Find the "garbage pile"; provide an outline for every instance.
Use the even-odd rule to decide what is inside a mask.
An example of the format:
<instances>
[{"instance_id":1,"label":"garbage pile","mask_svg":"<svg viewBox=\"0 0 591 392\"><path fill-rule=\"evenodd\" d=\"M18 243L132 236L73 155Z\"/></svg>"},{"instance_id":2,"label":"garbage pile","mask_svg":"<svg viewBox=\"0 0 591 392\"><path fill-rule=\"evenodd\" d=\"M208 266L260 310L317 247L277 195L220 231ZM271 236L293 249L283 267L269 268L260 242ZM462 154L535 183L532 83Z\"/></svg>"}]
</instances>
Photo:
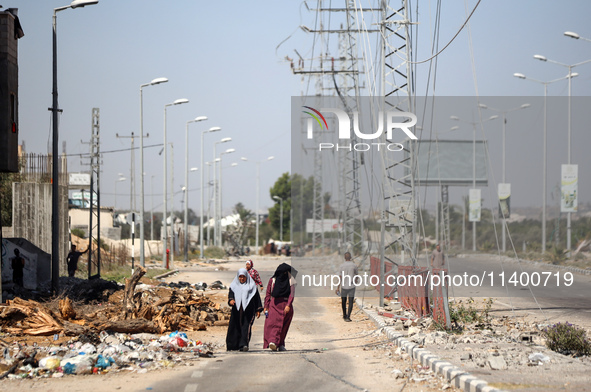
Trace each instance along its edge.
<instances>
[{"instance_id":1,"label":"garbage pile","mask_svg":"<svg viewBox=\"0 0 591 392\"><path fill-rule=\"evenodd\" d=\"M47 336L58 334L69 336L77 336L85 334L98 334L103 331L133 334L140 333L153 333L162 334L178 330L187 331L205 330L208 326L215 325L223 326L228 324L230 309L212 301L205 295L203 290L197 290L190 286L179 288L162 287L138 283L145 270L138 268L132 278L127 280L124 288L119 286L117 290L110 286L106 291L104 302L94 301L87 303L83 301L73 302L69 297L57 298L45 303L17 298L0 305L0 331L11 334L22 335Z\"/></svg>"},{"instance_id":2,"label":"garbage pile","mask_svg":"<svg viewBox=\"0 0 591 392\"><path fill-rule=\"evenodd\" d=\"M134 334L108 333L103 331L98 335L90 338L86 335L72 339L64 345L44 347L35 345L31 346L24 346L17 343L4 347L0 359L0 379L5 378L62 377L66 374L98 374L123 371L134 371L138 373L145 373L150 370L173 366L199 358L213 358L214 347L209 344L205 344L198 340L190 340L185 333L174 332L163 336L144 333Z\"/></svg>"}]
</instances>

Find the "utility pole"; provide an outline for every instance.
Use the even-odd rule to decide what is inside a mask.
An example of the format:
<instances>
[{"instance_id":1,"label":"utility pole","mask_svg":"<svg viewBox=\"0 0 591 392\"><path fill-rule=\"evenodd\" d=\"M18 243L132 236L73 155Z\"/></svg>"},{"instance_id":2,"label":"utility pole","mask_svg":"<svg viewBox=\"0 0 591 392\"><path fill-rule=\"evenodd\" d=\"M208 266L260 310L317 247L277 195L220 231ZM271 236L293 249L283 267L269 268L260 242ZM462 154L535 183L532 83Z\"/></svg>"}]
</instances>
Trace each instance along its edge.
<instances>
[{"instance_id":1,"label":"utility pole","mask_svg":"<svg viewBox=\"0 0 591 392\"><path fill-rule=\"evenodd\" d=\"M135 199L136 194L135 177L135 150L134 145L135 137L134 132L131 132L131 135L120 135L116 132L116 137L122 139L131 139L130 160L130 211L136 212L136 203ZM148 139L149 135L148 134L143 137Z\"/></svg>"}]
</instances>

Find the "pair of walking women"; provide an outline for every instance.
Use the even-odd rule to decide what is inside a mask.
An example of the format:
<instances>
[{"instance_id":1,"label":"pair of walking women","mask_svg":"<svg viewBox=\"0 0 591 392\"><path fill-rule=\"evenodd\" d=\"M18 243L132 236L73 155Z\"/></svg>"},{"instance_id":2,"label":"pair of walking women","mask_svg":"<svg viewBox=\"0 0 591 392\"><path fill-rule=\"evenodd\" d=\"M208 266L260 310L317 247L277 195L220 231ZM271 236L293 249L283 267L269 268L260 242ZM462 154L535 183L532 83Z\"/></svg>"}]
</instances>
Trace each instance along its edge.
<instances>
[{"instance_id":1,"label":"pair of walking women","mask_svg":"<svg viewBox=\"0 0 591 392\"><path fill-rule=\"evenodd\" d=\"M277 268L274 274L269 280L263 305L257 289L257 285L246 269L241 268L230 286L228 305L232 307L226 340L227 351L233 350L248 351L252 332L252 326L256 318L260 317L260 312L264 310L266 316L264 330L264 349L268 348L274 351L285 351L285 339L293 317L293 303L295 292L295 276L298 272L288 264L282 263Z\"/></svg>"}]
</instances>

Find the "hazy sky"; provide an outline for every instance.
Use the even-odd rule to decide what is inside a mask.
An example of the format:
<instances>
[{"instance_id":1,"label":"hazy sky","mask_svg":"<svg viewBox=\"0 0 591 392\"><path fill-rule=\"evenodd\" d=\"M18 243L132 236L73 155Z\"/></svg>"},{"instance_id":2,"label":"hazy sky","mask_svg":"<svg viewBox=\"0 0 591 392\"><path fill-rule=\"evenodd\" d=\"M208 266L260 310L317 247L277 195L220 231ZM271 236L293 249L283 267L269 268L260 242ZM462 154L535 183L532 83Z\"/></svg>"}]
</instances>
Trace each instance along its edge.
<instances>
[{"instance_id":1,"label":"hazy sky","mask_svg":"<svg viewBox=\"0 0 591 392\"><path fill-rule=\"evenodd\" d=\"M168 77L169 83L144 88L144 132L149 134L145 146L163 143L164 104L186 97L191 103L167 108L168 141L174 143L174 188L179 192L184 182L185 122L205 114L210 120L190 125L190 167L200 167L200 132L214 126L222 126L222 131L205 135L205 161L212 161L213 142L229 136L234 141L217 145L217 153L235 147L236 153L224 155L224 212L240 201L251 209L255 209L256 162L273 155L275 160L261 164L261 208L272 206L268 190L276 179L291 168L290 99L305 90L307 82L292 74L284 57L297 58L294 49L305 57L312 53L313 37L297 27L301 25L314 26L315 14L298 1L255 1L233 2L177 1L164 3L142 0L100 0L100 4L58 13L58 44L60 120L60 149L65 139L68 154L86 153L91 132L91 111L100 107L101 151L129 148L130 139L117 139L115 135L139 134L139 86L157 77ZM568 29L591 39L588 17L591 5L587 0L552 1L482 0L469 25L438 58L436 71L427 63L416 67L416 95L457 96L534 96L539 104L544 86L511 76L516 72L545 81L565 76L566 68L532 59L535 53L568 64L591 59L591 43L562 36ZM45 153L51 148L51 50L51 19L53 8L69 4L67 0L14 0L2 3L5 8L17 7L25 35L19 42L19 99L20 137L28 152ZM541 121L512 130L513 112L507 120L507 165L523 183L521 196L514 195L513 206L536 206L541 204ZM117 173L123 173L128 180L117 184L117 206L128 207L130 155L128 151L104 154L101 190L103 205L113 205ZM573 163L579 163L579 202L591 201L589 180L591 135L583 123L573 123ZM442 1L439 49L453 37L477 1ZM556 121L563 116L564 126L549 127L548 196L558 179L560 163L566 162L566 115L556 113ZM437 1L420 1L415 51L417 61L430 57ZM151 208L151 179L154 175L154 206L161 211L163 160L158 146L145 149L146 209ZM487 125L485 136L491 144L491 174L500 179L500 126ZM591 63L575 68L580 75L573 80L572 95L591 96ZM190 174L190 207L199 212L200 172ZM568 94L566 81L549 85L548 95L564 97ZM440 133L458 124L443 116L434 127ZM461 124L456 137L472 139L471 125ZM69 161L69 171L86 170L75 155ZM503 108L503 99L497 99L495 108L513 109L514 99ZM182 194L175 197L175 209L181 209ZM462 194L462 190L451 190L452 202ZM473 61L470 54L469 31L473 46ZM511 143L510 134L522 135ZM139 152L136 152L137 168L139 174ZM242 162L239 157L247 157L251 162ZM316 8L316 3L311 1L308 8ZM414 11L418 2L410 1Z\"/></svg>"}]
</instances>

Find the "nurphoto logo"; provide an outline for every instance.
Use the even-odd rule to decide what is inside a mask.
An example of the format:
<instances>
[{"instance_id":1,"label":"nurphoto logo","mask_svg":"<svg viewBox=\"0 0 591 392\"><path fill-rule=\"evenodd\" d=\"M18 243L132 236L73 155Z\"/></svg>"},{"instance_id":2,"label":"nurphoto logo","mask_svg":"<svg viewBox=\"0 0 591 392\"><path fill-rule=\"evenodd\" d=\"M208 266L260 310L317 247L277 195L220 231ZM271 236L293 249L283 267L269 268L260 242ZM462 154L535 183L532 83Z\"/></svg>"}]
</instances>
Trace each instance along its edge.
<instances>
[{"instance_id":1,"label":"nurphoto logo","mask_svg":"<svg viewBox=\"0 0 591 392\"><path fill-rule=\"evenodd\" d=\"M312 117L307 120L307 139L314 139L314 119L319 125L321 130L329 129L326 119L322 113L331 113L337 116L338 128L338 140L351 140L351 120L353 124L353 130L356 137L363 140L374 140L380 138L384 132L384 122L387 140L392 140L393 136L394 130L400 130L409 138L413 140L418 140L415 134L409 129L417 124L417 118L415 114L409 112L391 111L386 112L386 116L381 110L378 116L378 128L372 133L365 133L360 129L359 120L359 113L356 111L352 112L353 117L352 121L347 111L336 108L322 108L318 110L308 106L303 106L306 110L302 111ZM340 145L333 143L321 142L318 147L320 151L325 149L365 151L375 148L379 151L381 147L385 147L389 151L402 151L404 146L400 143L360 143Z\"/></svg>"}]
</instances>

